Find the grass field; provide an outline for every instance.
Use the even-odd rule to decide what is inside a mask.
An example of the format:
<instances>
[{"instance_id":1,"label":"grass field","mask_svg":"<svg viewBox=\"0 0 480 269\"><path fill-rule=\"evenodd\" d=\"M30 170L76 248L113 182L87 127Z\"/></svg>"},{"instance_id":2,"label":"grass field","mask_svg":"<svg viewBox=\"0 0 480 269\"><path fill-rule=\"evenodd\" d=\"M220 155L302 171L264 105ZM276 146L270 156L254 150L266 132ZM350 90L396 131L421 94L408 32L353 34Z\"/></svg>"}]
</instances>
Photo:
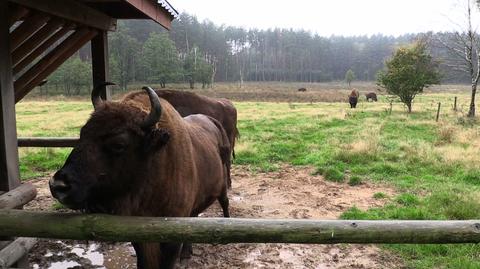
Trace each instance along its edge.
<instances>
[{"instance_id":1,"label":"grass field","mask_svg":"<svg viewBox=\"0 0 480 269\"><path fill-rule=\"evenodd\" d=\"M329 181L348 181L353 185L368 181L380 181L394 186L398 190L399 196L391 197L377 192L374 197L378 199L389 199L386 206L363 211L354 207L346 211L342 217L352 219L480 219L480 127L476 122L465 119L468 97L465 87L443 87L437 94L434 90L417 97L413 106L413 114L407 114L403 105L395 103L391 115L386 97L381 96L378 103L361 102L354 111L344 102L316 102L323 98L334 98L324 101L338 101L344 99L345 89L339 91L333 87L325 90L326 94L319 88L306 93L314 97L311 103L299 97L293 84L269 87L268 92L272 102L256 102L238 101L235 104L239 112L239 127L241 138L236 147L237 157L234 163L250 166L252 170L276 170L283 163L312 166ZM18 136L76 136L91 112L91 104L87 101L28 101L17 104ZM480 247L476 245L391 245L385 247L402 256L409 268L480 268ZM20 149L22 179L49 174L62 165L70 150L64 149ZM230 97L245 94L249 96L261 96L262 83L236 92L233 86L223 86L217 91ZM439 122L434 122L438 102L443 103ZM452 111L453 97L458 96L459 112ZM280 96L289 95L285 100L273 96L277 87ZM236 101L250 98L232 98ZM321 99L315 95L325 94ZM370 89L358 87L363 91Z\"/></svg>"}]
</instances>

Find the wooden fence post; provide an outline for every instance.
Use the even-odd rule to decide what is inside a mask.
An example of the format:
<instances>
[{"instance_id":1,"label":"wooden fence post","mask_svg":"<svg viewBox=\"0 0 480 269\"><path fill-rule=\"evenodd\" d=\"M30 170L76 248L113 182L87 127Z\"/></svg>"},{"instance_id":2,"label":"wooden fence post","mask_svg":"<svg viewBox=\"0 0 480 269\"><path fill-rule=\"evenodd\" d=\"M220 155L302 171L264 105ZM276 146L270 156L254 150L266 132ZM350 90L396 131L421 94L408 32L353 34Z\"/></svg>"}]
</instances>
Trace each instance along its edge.
<instances>
[{"instance_id":1,"label":"wooden fence post","mask_svg":"<svg viewBox=\"0 0 480 269\"><path fill-rule=\"evenodd\" d=\"M441 105L441 101L440 103L439 101L438 106L436 117L436 122L440 121L439 120L439 117Z\"/></svg>"},{"instance_id":2,"label":"wooden fence post","mask_svg":"<svg viewBox=\"0 0 480 269\"><path fill-rule=\"evenodd\" d=\"M455 95L454 100L454 106L453 110L456 111L457 111L457 98Z\"/></svg>"}]
</instances>

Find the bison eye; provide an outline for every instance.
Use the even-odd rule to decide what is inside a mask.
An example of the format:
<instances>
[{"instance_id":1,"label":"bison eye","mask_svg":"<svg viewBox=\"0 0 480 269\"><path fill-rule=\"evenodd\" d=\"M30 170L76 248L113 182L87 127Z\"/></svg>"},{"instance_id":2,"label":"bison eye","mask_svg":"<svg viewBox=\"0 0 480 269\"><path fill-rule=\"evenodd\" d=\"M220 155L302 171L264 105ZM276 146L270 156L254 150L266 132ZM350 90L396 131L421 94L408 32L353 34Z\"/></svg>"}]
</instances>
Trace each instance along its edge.
<instances>
[{"instance_id":1,"label":"bison eye","mask_svg":"<svg viewBox=\"0 0 480 269\"><path fill-rule=\"evenodd\" d=\"M107 151L113 154L121 154L126 150L127 146L125 144L117 142L113 143L109 143L111 144L107 145Z\"/></svg>"}]
</instances>

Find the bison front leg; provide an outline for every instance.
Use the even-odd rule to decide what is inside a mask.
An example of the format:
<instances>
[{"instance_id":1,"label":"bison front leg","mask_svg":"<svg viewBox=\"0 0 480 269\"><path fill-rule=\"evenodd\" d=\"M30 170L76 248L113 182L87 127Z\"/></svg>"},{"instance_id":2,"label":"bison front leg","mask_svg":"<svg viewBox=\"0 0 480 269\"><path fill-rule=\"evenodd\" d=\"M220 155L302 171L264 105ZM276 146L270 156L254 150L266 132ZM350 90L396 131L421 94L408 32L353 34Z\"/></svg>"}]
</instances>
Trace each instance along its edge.
<instances>
[{"instance_id":1,"label":"bison front leg","mask_svg":"<svg viewBox=\"0 0 480 269\"><path fill-rule=\"evenodd\" d=\"M132 243L137 255L137 269L173 269L176 261L180 252L181 244L161 243Z\"/></svg>"}]
</instances>

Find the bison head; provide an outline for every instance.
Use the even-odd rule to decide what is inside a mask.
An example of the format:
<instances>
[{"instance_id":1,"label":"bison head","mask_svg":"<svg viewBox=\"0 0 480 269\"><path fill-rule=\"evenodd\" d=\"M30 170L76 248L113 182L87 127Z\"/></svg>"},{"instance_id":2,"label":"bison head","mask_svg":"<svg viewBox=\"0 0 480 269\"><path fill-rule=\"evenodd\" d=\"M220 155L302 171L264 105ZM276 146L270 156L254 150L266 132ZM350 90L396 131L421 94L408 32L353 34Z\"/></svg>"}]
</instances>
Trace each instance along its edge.
<instances>
[{"instance_id":1,"label":"bison head","mask_svg":"<svg viewBox=\"0 0 480 269\"><path fill-rule=\"evenodd\" d=\"M135 189L138 184L137 179L145 177L145 172L151 164L151 156L167 143L169 136L167 131L163 129L157 129L156 125L161 115L161 107L159 98L151 88L144 87L149 96L151 108L149 115L139 107L132 104L117 102L104 102L99 95L101 87L112 83L105 83L94 88L92 92L92 100L95 110L88 121L81 129L79 142L68 157L63 167L55 173L49 183L52 195L63 204L73 209L81 209L91 212L111 212L113 203Z\"/></svg>"}]
</instances>

